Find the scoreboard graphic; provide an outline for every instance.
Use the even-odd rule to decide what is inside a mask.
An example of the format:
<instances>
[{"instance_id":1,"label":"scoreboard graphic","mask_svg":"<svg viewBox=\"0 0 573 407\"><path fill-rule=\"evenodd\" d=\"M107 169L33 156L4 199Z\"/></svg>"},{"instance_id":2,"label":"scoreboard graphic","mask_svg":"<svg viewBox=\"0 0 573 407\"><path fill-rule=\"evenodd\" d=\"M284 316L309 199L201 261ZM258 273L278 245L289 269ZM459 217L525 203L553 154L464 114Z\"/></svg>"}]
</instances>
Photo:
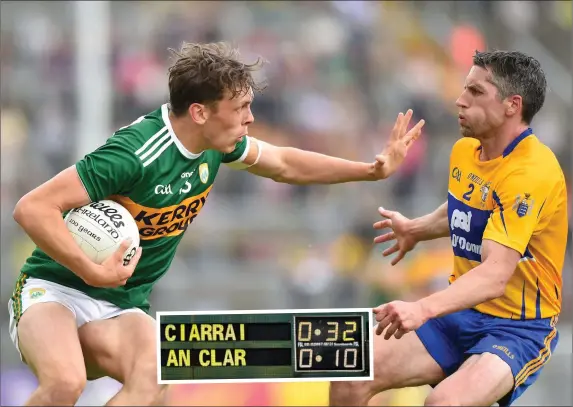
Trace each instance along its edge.
<instances>
[{"instance_id":1,"label":"scoreboard graphic","mask_svg":"<svg viewBox=\"0 0 573 407\"><path fill-rule=\"evenodd\" d=\"M201 312L157 312L158 358L158 379L161 384L179 383L256 382L332 381L373 380L373 361L372 347L373 325L372 309L354 309L298 310L231 311Z\"/></svg>"}]
</instances>

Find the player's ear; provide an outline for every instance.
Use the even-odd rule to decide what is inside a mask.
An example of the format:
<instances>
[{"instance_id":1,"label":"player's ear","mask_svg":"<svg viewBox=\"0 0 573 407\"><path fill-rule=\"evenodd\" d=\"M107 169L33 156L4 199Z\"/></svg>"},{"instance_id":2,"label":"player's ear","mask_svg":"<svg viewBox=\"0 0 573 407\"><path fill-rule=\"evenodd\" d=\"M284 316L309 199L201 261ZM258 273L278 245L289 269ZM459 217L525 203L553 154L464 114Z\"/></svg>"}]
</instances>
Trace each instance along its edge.
<instances>
[{"instance_id":1,"label":"player's ear","mask_svg":"<svg viewBox=\"0 0 573 407\"><path fill-rule=\"evenodd\" d=\"M521 111L522 103L522 97L519 95L513 95L505 99L506 111L507 116L512 116L519 113Z\"/></svg>"},{"instance_id":2,"label":"player's ear","mask_svg":"<svg viewBox=\"0 0 573 407\"><path fill-rule=\"evenodd\" d=\"M194 122L198 124L203 125L206 121L208 117L209 112L208 114L207 108L205 105L197 103L192 103L194 104L191 104L188 110L191 117Z\"/></svg>"}]
</instances>

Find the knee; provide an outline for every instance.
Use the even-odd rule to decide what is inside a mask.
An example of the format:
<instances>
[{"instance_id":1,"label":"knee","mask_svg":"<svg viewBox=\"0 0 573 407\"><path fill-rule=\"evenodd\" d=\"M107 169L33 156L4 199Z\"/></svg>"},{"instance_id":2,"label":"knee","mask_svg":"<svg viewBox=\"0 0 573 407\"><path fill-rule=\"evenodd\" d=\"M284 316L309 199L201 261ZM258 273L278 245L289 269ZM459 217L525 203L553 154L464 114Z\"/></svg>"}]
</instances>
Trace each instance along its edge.
<instances>
[{"instance_id":1,"label":"knee","mask_svg":"<svg viewBox=\"0 0 573 407\"><path fill-rule=\"evenodd\" d=\"M372 387L369 381L357 381L345 382L340 381L340 382L330 382L329 399L329 406L349 406L366 405L369 400L374 394Z\"/></svg>"},{"instance_id":2,"label":"knee","mask_svg":"<svg viewBox=\"0 0 573 407\"><path fill-rule=\"evenodd\" d=\"M39 393L41 393L47 404L52 405L75 405L75 404L81 395L86 385L86 379L85 375L74 375L63 373L57 378L46 380L40 380Z\"/></svg>"},{"instance_id":3,"label":"knee","mask_svg":"<svg viewBox=\"0 0 573 407\"><path fill-rule=\"evenodd\" d=\"M425 401L424 406L460 406L462 405L459 401L455 394L447 394L443 392L439 392L434 391L427 397Z\"/></svg>"}]
</instances>

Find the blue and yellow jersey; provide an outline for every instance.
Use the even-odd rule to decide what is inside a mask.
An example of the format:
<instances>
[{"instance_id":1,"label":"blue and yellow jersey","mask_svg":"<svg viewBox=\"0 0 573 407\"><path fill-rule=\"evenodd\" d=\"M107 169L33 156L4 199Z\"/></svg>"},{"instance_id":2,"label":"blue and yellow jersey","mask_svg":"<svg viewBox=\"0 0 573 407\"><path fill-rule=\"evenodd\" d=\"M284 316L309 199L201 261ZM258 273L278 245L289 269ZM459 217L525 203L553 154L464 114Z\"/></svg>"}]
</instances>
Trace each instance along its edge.
<instances>
[{"instance_id":1,"label":"blue and yellow jersey","mask_svg":"<svg viewBox=\"0 0 573 407\"><path fill-rule=\"evenodd\" d=\"M565 255L567 234L567 191L563 172L554 154L528 129L513 141L498 158L488 161L479 161L480 145L478 139L462 138L454 146L451 152L448 200L448 211L451 241L454 254L454 271L450 278L450 282L479 265L481 261L482 240L489 239L518 251L522 257L506 288L505 294L499 298L486 302L475 307L477 311L499 317L515 319L535 319L551 317L561 312L562 269Z\"/></svg>"}]
</instances>

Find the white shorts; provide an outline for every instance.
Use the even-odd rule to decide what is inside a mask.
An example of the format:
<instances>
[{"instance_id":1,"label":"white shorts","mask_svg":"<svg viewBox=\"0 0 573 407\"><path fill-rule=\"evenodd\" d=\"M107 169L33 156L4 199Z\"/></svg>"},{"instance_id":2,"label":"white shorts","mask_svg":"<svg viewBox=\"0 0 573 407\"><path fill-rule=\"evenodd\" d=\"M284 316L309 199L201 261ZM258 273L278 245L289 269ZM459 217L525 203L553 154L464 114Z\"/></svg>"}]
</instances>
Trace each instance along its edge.
<instances>
[{"instance_id":1,"label":"white shorts","mask_svg":"<svg viewBox=\"0 0 573 407\"><path fill-rule=\"evenodd\" d=\"M20 280L18 283L14 295L9 301L8 305L10 316L10 320L9 329L11 338L19 353L17 326L18 321L25 311L31 306L38 303L55 302L62 304L66 307L74 314L78 328L87 323L93 321L109 319L125 313L136 312L144 313L141 309L137 308L123 309L107 301L94 299L82 292L56 283L40 279L30 277L25 280L24 286L20 286Z\"/></svg>"}]
</instances>

